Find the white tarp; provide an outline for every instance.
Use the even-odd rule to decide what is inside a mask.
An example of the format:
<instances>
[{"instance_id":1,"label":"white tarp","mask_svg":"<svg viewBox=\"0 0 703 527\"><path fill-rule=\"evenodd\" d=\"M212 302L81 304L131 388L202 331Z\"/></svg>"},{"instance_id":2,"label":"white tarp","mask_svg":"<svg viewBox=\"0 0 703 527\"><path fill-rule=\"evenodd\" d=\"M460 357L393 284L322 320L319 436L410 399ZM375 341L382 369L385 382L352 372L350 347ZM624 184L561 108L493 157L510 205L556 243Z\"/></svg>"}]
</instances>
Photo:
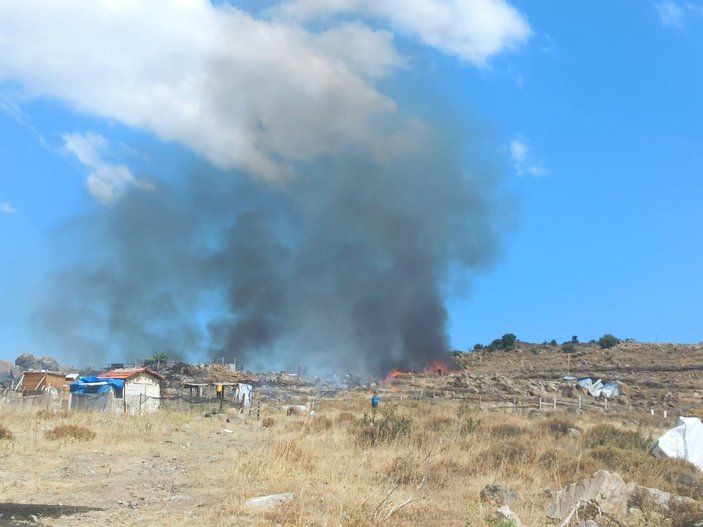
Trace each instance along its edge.
<instances>
[{"instance_id":1,"label":"white tarp","mask_svg":"<svg viewBox=\"0 0 703 527\"><path fill-rule=\"evenodd\" d=\"M252 389L253 391L252 385L238 383L234 391L234 402L241 404L244 406L249 406L251 403Z\"/></svg>"},{"instance_id":2,"label":"white tarp","mask_svg":"<svg viewBox=\"0 0 703 527\"><path fill-rule=\"evenodd\" d=\"M703 424L699 418L693 417L679 417L676 426L660 437L653 450L654 455L658 457L671 457L684 459L694 464L701 470L703 470Z\"/></svg>"},{"instance_id":3,"label":"white tarp","mask_svg":"<svg viewBox=\"0 0 703 527\"><path fill-rule=\"evenodd\" d=\"M614 382L603 383L601 379L594 381L590 378L586 378L578 381L579 385L587 390L591 396L597 398L601 396L608 398L619 396L619 387L618 383Z\"/></svg>"}]
</instances>

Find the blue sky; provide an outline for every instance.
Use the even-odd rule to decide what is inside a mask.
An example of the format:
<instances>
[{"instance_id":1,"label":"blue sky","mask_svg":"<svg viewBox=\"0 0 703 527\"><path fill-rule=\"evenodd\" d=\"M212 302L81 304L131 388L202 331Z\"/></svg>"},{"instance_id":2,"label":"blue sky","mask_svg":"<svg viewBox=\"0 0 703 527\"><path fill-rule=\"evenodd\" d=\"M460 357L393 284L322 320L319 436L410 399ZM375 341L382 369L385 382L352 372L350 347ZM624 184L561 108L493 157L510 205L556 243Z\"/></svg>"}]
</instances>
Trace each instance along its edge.
<instances>
[{"instance_id":1,"label":"blue sky","mask_svg":"<svg viewBox=\"0 0 703 527\"><path fill-rule=\"evenodd\" d=\"M387 2L387 8L361 0L334 3L303 0L267 3L268 9L246 12L251 3L234 3L232 10L194 0L158 22L154 16L169 3L155 0L151 7L111 10L108 2L67 2L62 9L34 0L0 8L0 85L0 357L11 359L25 351L70 357L70 352L46 348L34 335L31 317L53 271L101 250L100 241L63 236L75 219L108 210L131 192L159 192L159 182L201 162L223 171L238 170L273 186L292 177L287 162L309 162L347 147L371 152L393 134L412 134L411 118L429 121L446 112L465 125L472 145L464 154L489 160L503 195L494 212L504 231L499 257L490 265L470 270L469 286L447 292L451 346L463 350L511 331L526 341L593 339L607 332L644 341L699 342L697 301L703 294L699 262L701 258L703 143L703 3L670 1L589 3L477 0ZM227 62L232 77L223 77L202 95L198 84L208 73L212 56ZM245 112L230 112L217 91L229 82L246 103ZM244 51L241 55L220 53L217 27ZM324 87L324 101L306 91L311 78ZM264 45L257 41L262 26L274 36ZM335 60L345 65L343 78L330 72ZM256 122L268 122L273 132L262 137ZM269 91L269 85L283 86L287 99ZM55 29L57 15L73 30ZM291 96L301 113L288 115ZM261 79L260 63L272 77ZM396 128L377 127L380 118Z\"/></svg>"}]
</instances>

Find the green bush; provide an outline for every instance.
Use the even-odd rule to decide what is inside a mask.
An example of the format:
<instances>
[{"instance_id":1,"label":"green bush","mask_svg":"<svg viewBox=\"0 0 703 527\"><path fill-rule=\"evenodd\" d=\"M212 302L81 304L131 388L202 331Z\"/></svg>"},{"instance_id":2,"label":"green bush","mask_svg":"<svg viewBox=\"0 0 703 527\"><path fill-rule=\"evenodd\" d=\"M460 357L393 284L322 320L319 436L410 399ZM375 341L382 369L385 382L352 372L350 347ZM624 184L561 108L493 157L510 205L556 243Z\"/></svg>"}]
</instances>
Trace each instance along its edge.
<instances>
[{"instance_id":1,"label":"green bush","mask_svg":"<svg viewBox=\"0 0 703 527\"><path fill-rule=\"evenodd\" d=\"M618 345L622 341L611 334L605 334L598 340L598 344L601 348L605 349L612 348Z\"/></svg>"}]
</instances>

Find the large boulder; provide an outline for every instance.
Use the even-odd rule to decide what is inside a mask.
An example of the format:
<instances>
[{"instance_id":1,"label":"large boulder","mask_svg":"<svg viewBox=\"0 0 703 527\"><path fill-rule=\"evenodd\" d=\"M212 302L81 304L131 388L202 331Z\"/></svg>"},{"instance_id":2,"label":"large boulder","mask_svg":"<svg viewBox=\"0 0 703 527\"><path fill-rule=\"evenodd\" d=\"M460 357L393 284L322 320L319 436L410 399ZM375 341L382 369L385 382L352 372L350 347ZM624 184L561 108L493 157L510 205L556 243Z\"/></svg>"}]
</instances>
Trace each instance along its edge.
<instances>
[{"instance_id":1,"label":"large boulder","mask_svg":"<svg viewBox=\"0 0 703 527\"><path fill-rule=\"evenodd\" d=\"M552 502L547 513L548 517L553 519L562 520L575 508L591 500L596 500L604 512L617 516L624 516L628 509L628 500L630 489L619 474L602 470L593 474L592 478L572 484L559 490Z\"/></svg>"},{"instance_id":2,"label":"large boulder","mask_svg":"<svg viewBox=\"0 0 703 527\"><path fill-rule=\"evenodd\" d=\"M16 358L15 365L25 370L36 370L59 371L60 367L59 363L54 359L50 357L36 357L30 353L25 353Z\"/></svg>"},{"instance_id":3,"label":"large boulder","mask_svg":"<svg viewBox=\"0 0 703 527\"><path fill-rule=\"evenodd\" d=\"M675 509L682 507L687 507L700 511L700 505L693 499L668 493L660 490L641 486L634 483L625 483L619 474L602 470L593 474L592 478L572 484L559 490L552 502L547 513L548 517L553 519L562 520L575 509L585 506L588 502L593 501L597 503L601 510L616 517L624 517L632 514L645 513L651 516L656 514L661 519Z\"/></svg>"}]
</instances>

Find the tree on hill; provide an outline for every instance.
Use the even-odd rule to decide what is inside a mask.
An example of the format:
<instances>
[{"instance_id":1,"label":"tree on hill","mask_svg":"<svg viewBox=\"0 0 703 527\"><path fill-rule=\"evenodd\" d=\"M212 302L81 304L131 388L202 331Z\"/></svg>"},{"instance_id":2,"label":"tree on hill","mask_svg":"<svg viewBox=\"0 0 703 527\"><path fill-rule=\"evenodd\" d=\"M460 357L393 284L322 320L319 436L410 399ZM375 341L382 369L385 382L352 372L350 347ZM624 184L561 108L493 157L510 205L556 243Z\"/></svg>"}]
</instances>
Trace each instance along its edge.
<instances>
[{"instance_id":1,"label":"tree on hill","mask_svg":"<svg viewBox=\"0 0 703 527\"><path fill-rule=\"evenodd\" d=\"M515 347L515 343L517 340L517 336L511 333L507 333L502 336L500 340L502 349L507 350L513 349Z\"/></svg>"},{"instance_id":2,"label":"tree on hill","mask_svg":"<svg viewBox=\"0 0 703 527\"><path fill-rule=\"evenodd\" d=\"M575 344L572 342L567 342L562 345L561 350L562 352L567 353L573 353L576 351Z\"/></svg>"},{"instance_id":3,"label":"tree on hill","mask_svg":"<svg viewBox=\"0 0 703 527\"><path fill-rule=\"evenodd\" d=\"M159 352L154 354L153 358L145 359L143 362L145 366L154 367L158 369L162 367L166 366L168 359L168 353L164 352Z\"/></svg>"},{"instance_id":4,"label":"tree on hill","mask_svg":"<svg viewBox=\"0 0 703 527\"><path fill-rule=\"evenodd\" d=\"M605 334L598 340L598 344L601 348L606 349L614 347L618 345L622 341L611 334Z\"/></svg>"}]
</instances>

